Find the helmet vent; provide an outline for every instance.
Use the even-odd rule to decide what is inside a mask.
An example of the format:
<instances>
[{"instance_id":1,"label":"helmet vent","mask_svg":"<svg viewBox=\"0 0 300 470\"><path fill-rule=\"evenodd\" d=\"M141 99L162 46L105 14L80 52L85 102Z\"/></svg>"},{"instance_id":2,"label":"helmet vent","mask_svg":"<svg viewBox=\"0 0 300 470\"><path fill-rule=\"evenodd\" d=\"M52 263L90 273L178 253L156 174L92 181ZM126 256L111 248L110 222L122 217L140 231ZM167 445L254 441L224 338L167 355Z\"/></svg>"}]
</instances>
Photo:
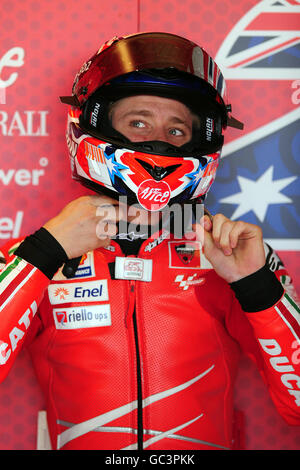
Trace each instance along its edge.
<instances>
[{"instance_id":1,"label":"helmet vent","mask_svg":"<svg viewBox=\"0 0 300 470\"><path fill-rule=\"evenodd\" d=\"M165 167L157 166L153 166L147 162L144 161L140 159L136 159L148 173L157 181L159 181L169 175L177 169L181 165L173 165Z\"/></svg>"}]
</instances>

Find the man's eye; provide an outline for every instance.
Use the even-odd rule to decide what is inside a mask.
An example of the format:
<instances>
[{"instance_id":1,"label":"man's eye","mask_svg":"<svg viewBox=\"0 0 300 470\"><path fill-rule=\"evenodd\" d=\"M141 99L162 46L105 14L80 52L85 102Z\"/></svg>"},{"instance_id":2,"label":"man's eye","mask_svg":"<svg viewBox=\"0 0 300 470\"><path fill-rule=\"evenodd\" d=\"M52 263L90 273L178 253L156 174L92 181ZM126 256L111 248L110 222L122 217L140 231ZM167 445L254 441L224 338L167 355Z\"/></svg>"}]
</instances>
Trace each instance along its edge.
<instances>
[{"instance_id":1,"label":"man's eye","mask_svg":"<svg viewBox=\"0 0 300 470\"><path fill-rule=\"evenodd\" d=\"M145 124L141 121L131 121L130 125L133 127L140 128L144 128L145 126Z\"/></svg>"},{"instance_id":2,"label":"man's eye","mask_svg":"<svg viewBox=\"0 0 300 470\"><path fill-rule=\"evenodd\" d=\"M184 132L182 130L175 128L171 129L170 128L169 132L171 135L178 136L183 136L184 134Z\"/></svg>"}]
</instances>

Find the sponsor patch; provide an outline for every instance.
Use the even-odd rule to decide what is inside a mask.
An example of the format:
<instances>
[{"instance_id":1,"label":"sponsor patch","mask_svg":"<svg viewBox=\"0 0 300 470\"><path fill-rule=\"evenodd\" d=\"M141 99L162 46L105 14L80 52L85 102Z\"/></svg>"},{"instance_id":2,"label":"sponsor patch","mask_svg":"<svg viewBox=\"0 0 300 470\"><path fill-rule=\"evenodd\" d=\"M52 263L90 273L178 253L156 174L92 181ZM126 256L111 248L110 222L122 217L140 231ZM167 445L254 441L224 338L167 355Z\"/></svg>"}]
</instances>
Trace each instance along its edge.
<instances>
[{"instance_id":1,"label":"sponsor patch","mask_svg":"<svg viewBox=\"0 0 300 470\"><path fill-rule=\"evenodd\" d=\"M205 281L205 279L201 277L196 273L189 276L185 277L185 275L177 275L174 281L176 284L178 282L177 287L184 289L182 290L187 290L191 286L202 285Z\"/></svg>"},{"instance_id":2,"label":"sponsor patch","mask_svg":"<svg viewBox=\"0 0 300 470\"><path fill-rule=\"evenodd\" d=\"M108 301L108 295L107 280L98 280L94 281L77 283L53 284L48 287L49 299L52 305L77 302L85 302Z\"/></svg>"},{"instance_id":3,"label":"sponsor patch","mask_svg":"<svg viewBox=\"0 0 300 470\"><path fill-rule=\"evenodd\" d=\"M81 260L77 270L74 276L74 278L90 277L94 277L95 275L94 260L93 254L94 253L90 252L83 256Z\"/></svg>"},{"instance_id":4,"label":"sponsor patch","mask_svg":"<svg viewBox=\"0 0 300 470\"><path fill-rule=\"evenodd\" d=\"M82 306L67 308L59 308L53 310L54 321L56 329L64 330L69 329L73 329L110 326L111 324L111 319L110 304L103 304L105 305Z\"/></svg>"},{"instance_id":5,"label":"sponsor patch","mask_svg":"<svg viewBox=\"0 0 300 470\"><path fill-rule=\"evenodd\" d=\"M142 182L138 188L137 196L140 204L143 208L149 211L155 211L162 210L168 203L170 199L171 195L171 190L168 184L164 181L147 180Z\"/></svg>"},{"instance_id":6,"label":"sponsor patch","mask_svg":"<svg viewBox=\"0 0 300 470\"><path fill-rule=\"evenodd\" d=\"M137 280L149 282L152 280L152 260L144 259L140 258L126 257L116 257L115 262L115 279Z\"/></svg>"},{"instance_id":7,"label":"sponsor patch","mask_svg":"<svg viewBox=\"0 0 300 470\"><path fill-rule=\"evenodd\" d=\"M175 251L180 259L182 263L186 264L187 265L191 263L194 257L194 255L196 251L195 246L194 246L190 244L184 244L186 243L179 245L175 245Z\"/></svg>"},{"instance_id":8,"label":"sponsor patch","mask_svg":"<svg viewBox=\"0 0 300 470\"><path fill-rule=\"evenodd\" d=\"M159 236L152 241L147 244L144 250L146 252L150 252L164 241L170 234L171 233L167 230L164 230Z\"/></svg>"},{"instance_id":9,"label":"sponsor patch","mask_svg":"<svg viewBox=\"0 0 300 470\"><path fill-rule=\"evenodd\" d=\"M169 254L169 268L192 269L212 269L212 266L209 262L204 255L202 251L201 243L197 241L187 241L184 240L180 241L172 241L168 242Z\"/></svg>"}]
</instances>

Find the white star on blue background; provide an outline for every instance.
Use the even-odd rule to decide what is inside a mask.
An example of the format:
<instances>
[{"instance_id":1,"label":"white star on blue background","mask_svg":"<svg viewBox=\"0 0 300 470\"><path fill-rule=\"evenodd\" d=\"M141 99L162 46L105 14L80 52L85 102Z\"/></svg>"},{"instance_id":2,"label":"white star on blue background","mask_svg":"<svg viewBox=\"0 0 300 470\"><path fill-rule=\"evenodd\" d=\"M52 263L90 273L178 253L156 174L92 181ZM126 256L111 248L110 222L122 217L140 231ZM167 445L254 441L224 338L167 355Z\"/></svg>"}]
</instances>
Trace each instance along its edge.
<instances>
[{"instance_id":1,"label":"white star on blue background","mask_svg":"<svg viewBox=\"0 0 300 470\"><path fill-rule=\"evenodd\" d=\"M186 189L191 186L191 192L197 187L200 181L203 174L203 171L207 164L207 163L202 167L200 163L199 166L195 171L185 175L186 177L190 178L191 181L188 183L185 189Z\"/></svg>"},{"instance_id":2,"label":"white star on blue background","mask_svg":"<svg viewBox=\"0 0 300 470\"><path fill-rule=\"evenodd\" d=\"M251 180L241 176L237 176L241 191L226 197L219 200L223 203L236 204L238 205L231 217L233 220L238 218L250 211L253 211L261 222L264 221L269 205L273 204L292 203L292 199L281 193L280 191L298 178L296 176L278 179L276 180L273 179L274 166L270 166L257 180Z\"/></svg>"},{"instance_id":3,"label":"white star on blue background","mask_svg":"<svg viewBox=\"0 0 300 470\"><path fill-rule=\"evenodd\" d=\"M121 172L120 170L127 169L129 169L129 167L122 164L116 161L115 156L115 152L111 153L111 155L107 155L106 151L105 153L106 161L107 162L107 166L112 183L114 183L115 176L117 176L123 180L124 181L125 181L124 177Z\"/></svg>"}]
</instances>

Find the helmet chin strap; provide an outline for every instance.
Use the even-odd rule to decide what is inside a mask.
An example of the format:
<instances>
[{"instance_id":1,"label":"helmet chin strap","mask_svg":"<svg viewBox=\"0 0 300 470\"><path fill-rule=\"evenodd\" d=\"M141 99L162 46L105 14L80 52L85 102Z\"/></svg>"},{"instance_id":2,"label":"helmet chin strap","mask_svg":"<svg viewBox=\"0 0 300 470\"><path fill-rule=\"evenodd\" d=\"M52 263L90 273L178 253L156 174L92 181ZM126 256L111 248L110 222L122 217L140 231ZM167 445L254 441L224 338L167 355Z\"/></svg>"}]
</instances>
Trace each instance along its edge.
<instances>
[{"instance_id":1,"label":"helmet chin strap","mask_svg":"<svg viewBox=\"0 0 300 470\"><path fill-rule=\"evenodd\" d=\"M231 116L228 116L227 121L227 125L230 127L237 128L235 129L243 130L244 128L244 124L242 122Z\"/></svg>"}]
</instances>

